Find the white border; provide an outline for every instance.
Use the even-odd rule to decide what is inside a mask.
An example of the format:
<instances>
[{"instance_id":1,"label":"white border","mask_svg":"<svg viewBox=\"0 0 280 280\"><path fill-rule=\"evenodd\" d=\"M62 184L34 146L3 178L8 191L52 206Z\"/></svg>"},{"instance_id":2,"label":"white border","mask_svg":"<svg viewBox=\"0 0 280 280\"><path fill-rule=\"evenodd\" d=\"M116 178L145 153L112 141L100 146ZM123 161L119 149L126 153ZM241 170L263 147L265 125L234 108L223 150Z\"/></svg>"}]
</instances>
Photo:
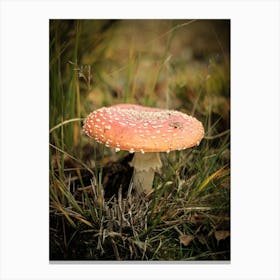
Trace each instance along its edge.
<instances>
[{"instance_id":1,"label":"white border","mask_svg":"<svg viewBox=\"0 0 280 280\"><path fill-rule=\"evenodd\" d=\"M280 279L279 264L279 159L279 34L279 1L115 1L21 1L1 1L1 4L1 126L1 145L0 242L0 279L136 279L276 279ZM232 82L231 87L232 127L232 259L230 264L189 264L139 265L69 264L59 265L49 264L48 257L48 88L48 18L230 18L232 29Z\"/></svg>"}]
</instances>

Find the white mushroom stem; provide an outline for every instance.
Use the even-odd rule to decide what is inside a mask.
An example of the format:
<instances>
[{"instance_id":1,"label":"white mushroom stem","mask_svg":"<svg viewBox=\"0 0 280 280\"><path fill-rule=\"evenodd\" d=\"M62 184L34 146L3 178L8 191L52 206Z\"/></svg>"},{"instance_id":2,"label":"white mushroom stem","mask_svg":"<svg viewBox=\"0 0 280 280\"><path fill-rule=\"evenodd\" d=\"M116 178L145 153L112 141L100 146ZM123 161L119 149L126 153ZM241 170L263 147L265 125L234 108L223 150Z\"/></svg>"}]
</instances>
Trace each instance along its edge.
<instances>
[{"instance_id":1,"label":"white mushroom stem","mask_svg":"<svg viewBox=\"0 0 280 280\"><path fill-rule=\"evenodd\" d=\"M130 161L130 166L134 167L134 171L132 179L133 185L133 186L138 193L149 193L152 189L154 177L155 172L158 172L162 166L161 159L160 161L159 153L155 152L145 153L141 153L137 152L134 156L131 162Z\"/></svg>"}]
</instances>

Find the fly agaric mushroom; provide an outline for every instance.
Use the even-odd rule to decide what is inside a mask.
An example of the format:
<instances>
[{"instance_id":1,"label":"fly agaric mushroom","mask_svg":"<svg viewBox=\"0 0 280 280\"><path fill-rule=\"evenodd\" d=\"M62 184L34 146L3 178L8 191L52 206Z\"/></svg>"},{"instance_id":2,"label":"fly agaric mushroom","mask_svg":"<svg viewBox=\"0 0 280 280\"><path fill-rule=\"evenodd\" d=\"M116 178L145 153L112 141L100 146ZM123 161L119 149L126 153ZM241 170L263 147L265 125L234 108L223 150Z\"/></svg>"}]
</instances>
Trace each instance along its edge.
<instances>
[{"instance_id":1,"label":"fly agaric mushroom","mask_svg":"<svg viewBox=\"0 0 280 280\"><path fill-rule=\"evenodd\" d=\"M134 169L132 181L134 187L138 193L149 193L152 189L154 173L160 171L162 164L159 156L159 152L169 152L175 150L181 150L192 147L199 144L204 135L204 129L201 122L195 118L174 110L168 110L153 108L130 104L120 104L109 107L103 107L91 113L86 119L84 125L84 131L88 136L93 138L98 142L103 144L107 147L115 148L116 152L121 150L125 150L135 154L130 164Z\"/></svg>"}]
</instances>

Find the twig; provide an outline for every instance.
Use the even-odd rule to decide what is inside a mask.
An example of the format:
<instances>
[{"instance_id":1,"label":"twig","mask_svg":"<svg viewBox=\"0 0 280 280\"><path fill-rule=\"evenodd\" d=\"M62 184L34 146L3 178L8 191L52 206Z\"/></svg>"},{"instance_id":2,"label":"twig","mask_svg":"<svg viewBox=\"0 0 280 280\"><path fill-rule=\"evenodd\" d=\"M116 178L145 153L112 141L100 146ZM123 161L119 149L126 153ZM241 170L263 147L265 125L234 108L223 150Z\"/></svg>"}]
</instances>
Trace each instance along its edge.
<instances>
[{"instance_id":1,"label":"twig","mask_svg":"<svg viewBox=\"0 0 280 280\"><path fill-rule=\"evenodd\" d=\"M58 124L49 130L49 133L51 133L58 128L66 124L73 122L84 120L83 118L72 118L74 119L70 119L62 122Z\"/></svg>"}]
</instances>

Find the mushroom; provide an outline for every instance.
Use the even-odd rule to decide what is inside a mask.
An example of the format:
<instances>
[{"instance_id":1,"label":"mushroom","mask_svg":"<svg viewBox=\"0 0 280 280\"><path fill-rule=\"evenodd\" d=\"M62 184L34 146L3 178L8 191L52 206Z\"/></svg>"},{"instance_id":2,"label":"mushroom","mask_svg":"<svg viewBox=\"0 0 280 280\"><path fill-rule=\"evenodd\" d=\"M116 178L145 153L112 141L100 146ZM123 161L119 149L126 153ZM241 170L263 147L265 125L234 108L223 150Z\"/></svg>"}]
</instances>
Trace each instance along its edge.
<instances>
[{"instance_id":1,"label":"mushroom","mask_svg":"<svg viewBox=\"0 0 280 280\"><path fill-rule=\"evenodd\" d=\"M135 154L130 164L134 169L132 180L133 186L139 194L143 192L147 194L152 190L153 181L155 172L159 172L162 166L159 152L169 152L175 150L181 150L192 147L199 144L204 135L204 129L202 123L195 118L186 114L177 111L146 107L132 104L121 104L108 107L103 107L89 114L84 123L84 131L88 136L93 138L98 142L103 144L107 147L115 148L115 151L125 150Z\"/></svg>"}]
</instances>

